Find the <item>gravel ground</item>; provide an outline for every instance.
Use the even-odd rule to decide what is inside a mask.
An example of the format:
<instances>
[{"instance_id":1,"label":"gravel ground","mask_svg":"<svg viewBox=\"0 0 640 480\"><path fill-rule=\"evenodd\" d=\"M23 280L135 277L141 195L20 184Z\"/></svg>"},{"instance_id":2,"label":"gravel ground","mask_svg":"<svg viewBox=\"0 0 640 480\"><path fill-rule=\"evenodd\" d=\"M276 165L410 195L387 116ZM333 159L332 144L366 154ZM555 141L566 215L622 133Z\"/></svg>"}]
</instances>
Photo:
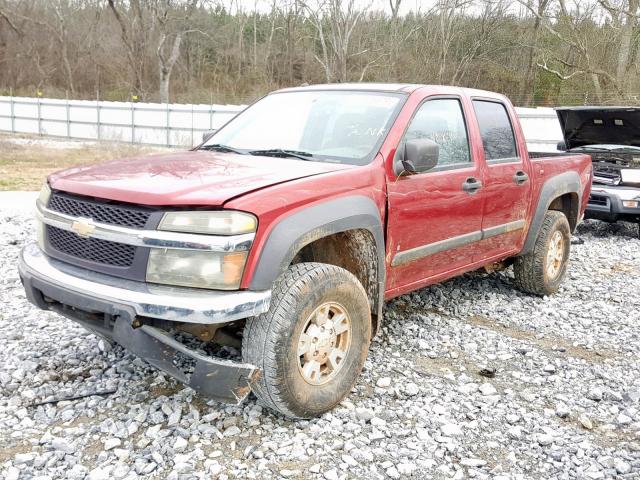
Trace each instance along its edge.
<instances>
[{"instance_id":1,"label":"gravel ground","mask_svg":"<svg viewBox=\"0 0 640 480\"><path fill-rule=\"evenodd\" d=\"M203 399L118 347L112 347L63 318L35 309L26 302L16 271L16 257L21 246L33 237L31 215L5 204L0 211L0 263L3 269L0 293L0 476L5 479L28 478L108 479L133 478L381 478L492 478L496 479L563 478L640 478L640 371L637 353L640 349L640 244L635 226L610 226L594 221L581 226L578 234L583 243L574 244L569 278L559 295L541 299L518 293L510 286L510 272L487 274L475 273L401 297L387 304L383 331L373 344L366 369L351 396L334 411L312 421L290 421L261 408L253 398L234 408ZM42 405L38 402L92 392L104 392L99 396Z\"/></svg>"}]
</instances>

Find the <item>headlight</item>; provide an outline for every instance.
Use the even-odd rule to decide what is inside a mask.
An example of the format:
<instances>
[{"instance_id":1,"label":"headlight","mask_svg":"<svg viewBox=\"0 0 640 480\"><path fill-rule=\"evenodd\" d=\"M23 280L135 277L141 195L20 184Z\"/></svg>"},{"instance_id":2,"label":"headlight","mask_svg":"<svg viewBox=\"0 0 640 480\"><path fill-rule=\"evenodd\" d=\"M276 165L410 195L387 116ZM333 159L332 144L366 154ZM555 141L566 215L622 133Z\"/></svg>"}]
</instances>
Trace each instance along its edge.
<instances>
[{"instance_id":1,"label":"headlight","mask_svg":"<svg viewBox=\"0 0 640 480\"><path fill-rule=\"evenodd\" d=\"M257 220L255 216L247 213L235 211L189 211L187 212L171 212L164 215L157 229L167 231L197 233L219 235L235 235L256 232Z\"/></svg>"},{"instance_id":2,"label":"headlight","mask_svg":"<svg viewBox=\"0 0 640 480\"><path fill-rule=\"evenodd\" d=\"M166 284L200 288L230 290L239 288L242 275L248 252L236 252L228 253L170 249L158 249L152 248L150 252L147 269L146 280L152 283Z\"/></svg>"},{"instance_id":3,"label":"headlight","mask_svg":"<svg viewBox=\"0 0 640 480\"><path fill-rule=\"evenodd\" d=\"M638 208L639 204L640 206L640 201L638 200L623 200L622 203L624 207L629 208Z\"/></svg>"},{"instance_id":4,"label":"headlight","mask_svg":"<svg viewBox=\"0 0 640 480\"><path fill-rule=\"evenodd\" d=\"M48 182L45 182L42 187L39 194L38 198L38 202L39 202L44 206L46 206L48 202L51 195L51 190L48 184Z\"/></svg>"}]
</instances>

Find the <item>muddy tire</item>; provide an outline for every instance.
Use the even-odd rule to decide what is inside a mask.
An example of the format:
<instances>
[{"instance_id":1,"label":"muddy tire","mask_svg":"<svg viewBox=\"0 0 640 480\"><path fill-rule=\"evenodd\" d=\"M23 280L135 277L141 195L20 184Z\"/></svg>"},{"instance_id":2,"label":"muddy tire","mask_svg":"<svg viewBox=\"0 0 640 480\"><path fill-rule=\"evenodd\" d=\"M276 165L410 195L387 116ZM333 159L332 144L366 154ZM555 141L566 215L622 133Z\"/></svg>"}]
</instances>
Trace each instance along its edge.
<instances>
[{"instance_id":1,"label":"muddy tire","mask_svg":"<svg viewBox=\"0 0 640 480\"><path fill-rule=\"evenodd\" d=\"M518 288L525 292L541 296L555 293L559 288L565 276L569 261L571 233L567 217L560 211L547 211L544 218L533 249L530 253L516 258L514 265L515 282Z\"/></svg>"},{"instance_id":2,"label":"muddy tire","mask_svg":"<svg viewBox=\"0 0 640 480\"><path fill-rule=\"evenodd\" d=\"M371 335L371 314L365 290L355 276L344 269L331 265L316 263L302 263L291 266L275 283L269 311L259 316L248 319L244 330L242 352L243 360L260 368L262 375L252 388L259 400L268 407L292 418L310 418L331 410L351 391L362 369L368 352Z\"/></svg>"}]
</instances>

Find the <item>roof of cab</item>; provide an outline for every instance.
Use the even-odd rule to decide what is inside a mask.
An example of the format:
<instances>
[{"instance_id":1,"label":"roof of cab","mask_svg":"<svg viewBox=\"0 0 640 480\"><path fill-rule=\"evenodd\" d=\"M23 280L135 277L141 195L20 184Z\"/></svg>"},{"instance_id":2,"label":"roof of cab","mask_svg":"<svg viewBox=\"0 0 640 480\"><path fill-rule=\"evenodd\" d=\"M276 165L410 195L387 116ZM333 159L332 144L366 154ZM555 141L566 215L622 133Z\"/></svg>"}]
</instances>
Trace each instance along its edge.
<instances>
[{"instance_id":1,"label":"roof of cab","mask_svg":"<svg viewBox=\"0 0 640 480\"><path fill-rule=\"evenodd\" d=\"M410 93L423 85L415 84L385 83L370 83L362 82L360 83L337 83L323 84L303 85L295 87L291 87L277 90L276 92L295 91L329 90L341 90L364 91L378 91L383 92Z\"/></svg>"},{"instance_id":2,"label":"roof of cab","mask_svg":"<svg viewBox=\"0 0 640 480\"><path fill-rule=\"evenodd\" d=\"M464 94L475 97L504 98L503 96L497 93L488 91L453 86L439 85L415 84L392 83L335 83L327 84L305 85L280 89L275 92L308 91L328 90L343 91L370 91L409 94L419 89L430 88L440 91L446 90L452 93Z\"/></svg>"}]
</instances>

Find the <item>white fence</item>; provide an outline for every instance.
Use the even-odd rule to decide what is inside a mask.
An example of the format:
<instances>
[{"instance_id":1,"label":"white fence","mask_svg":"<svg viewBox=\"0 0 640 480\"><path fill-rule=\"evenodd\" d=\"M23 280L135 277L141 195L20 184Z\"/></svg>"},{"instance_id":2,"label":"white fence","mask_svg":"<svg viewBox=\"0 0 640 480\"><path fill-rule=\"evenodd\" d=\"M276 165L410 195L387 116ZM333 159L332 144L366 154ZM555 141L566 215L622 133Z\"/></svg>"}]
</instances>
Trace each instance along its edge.
<instances>
[{"instance_id":1,"label":"white fence","mask_svg":"<svg viewBox=\"0 0 640 480\"><path fill-rule=\"evenodd\" d=\"M196 105L64 100L0 96L0 131L90 140L104 140L166 146L192 146L199 143L204 132L219 128L245 107L234 105ZM535 151L554 151L562 136L555 112L550 108L516 108L518 113L529 148Z\"/></svg>"},{"instance_id":2,"label":"white fence","mask_svg":"<svg viewBox=\"0 0 640 480\"><path fill-rule=\"evenodd\" d=\"M200 142L203 133L220 127L245 107L228 105L196 105L64 100L18 97L0 97L0 131L90 140L103 140L167 146L191 146Z\"/></svg>"}]
</instances>

